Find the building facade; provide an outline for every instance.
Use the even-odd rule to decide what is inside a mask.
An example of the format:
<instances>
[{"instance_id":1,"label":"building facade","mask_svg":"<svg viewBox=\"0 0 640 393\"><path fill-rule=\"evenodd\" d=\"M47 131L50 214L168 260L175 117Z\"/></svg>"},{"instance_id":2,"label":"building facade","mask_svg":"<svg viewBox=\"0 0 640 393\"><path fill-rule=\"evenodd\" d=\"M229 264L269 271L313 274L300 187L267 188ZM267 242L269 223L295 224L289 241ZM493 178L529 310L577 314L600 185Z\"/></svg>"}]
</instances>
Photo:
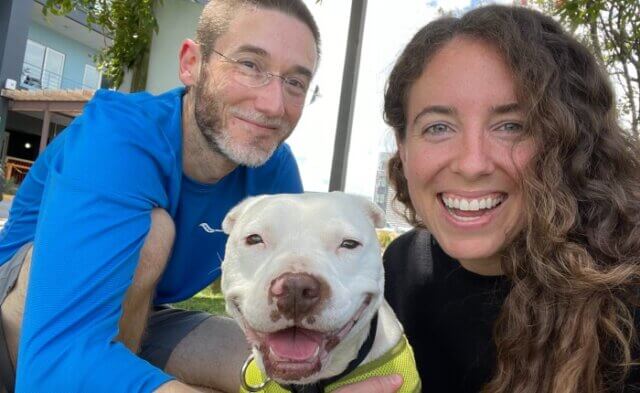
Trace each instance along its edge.
<instances>
[{"instance_id":1,"label":"building facade","mask_svg":"<svg viewBox=\"0 0 640 393\"><path fill-rule=\"evenodd\" d=\"M0 99L0 157L5 164L6 175L19 183L32 163L44 147L69 124L96 89L108 87L108 81L103 80L101 73L94 63L94 56L106 45L110 45L110 39L97 28L88 26L85 13L75 11L66 16L44 15L42 11L45 0L3 0L0 4L0 33L0 66L0 82L3 90ZM76 92L85 90L80 95Z\"/></svg>"},{"instance_id":2,"label":"building facade","mask_svg":"<svg viewBox=\"0 0 640 393\"><path fill-rule=\"evenodd\" d=\"M385 212L387 226L395 232L401 233L411 229L412 227L407 221L402 214L404 207L402 204L394 200L395 193L388 179L388 173L387 166L389 160L393 154L386 152L382 152L379 156L373 201Z\"/></svg>"}]
</instances>

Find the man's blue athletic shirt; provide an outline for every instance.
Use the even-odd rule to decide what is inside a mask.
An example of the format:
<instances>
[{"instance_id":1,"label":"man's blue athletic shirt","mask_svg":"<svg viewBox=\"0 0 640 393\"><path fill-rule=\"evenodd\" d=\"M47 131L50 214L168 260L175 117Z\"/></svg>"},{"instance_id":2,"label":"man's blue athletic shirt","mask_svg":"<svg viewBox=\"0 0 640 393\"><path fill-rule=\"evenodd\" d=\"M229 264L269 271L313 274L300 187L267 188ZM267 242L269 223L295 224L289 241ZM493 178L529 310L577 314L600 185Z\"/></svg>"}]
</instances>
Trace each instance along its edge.
<instances>
[{"instance_id":1,"label":"man's blue athletic shirt","mask_svg":"<svg viewBox=\"0 0 640 393\"><path fill-rule=\"evenodd\" d=\"M182 138L181 117L183 89L176 89L159 96L152 96L146 93L129 95L100 90L77 119L55 139L33 166L14 199L9 219L0 235L0 264L6 262L21 245L33 240L35 244L21 337L16 392L150 392L172 378L132 354L120 343L111 341L116 335L123 297L131 282L142 245L150 226L150 210L155 207L165 208L175 220L177 234L172 255L159 285L155 303L173 302L187 298L218 277L226 236L220 232L221 222L228 209L247 196L266 193L301 192L302 187L297 167L288 145L281 146L266 164L256 169L239 167L214 185L196 183L182 174Z\"/></svg>"}]
</instances>

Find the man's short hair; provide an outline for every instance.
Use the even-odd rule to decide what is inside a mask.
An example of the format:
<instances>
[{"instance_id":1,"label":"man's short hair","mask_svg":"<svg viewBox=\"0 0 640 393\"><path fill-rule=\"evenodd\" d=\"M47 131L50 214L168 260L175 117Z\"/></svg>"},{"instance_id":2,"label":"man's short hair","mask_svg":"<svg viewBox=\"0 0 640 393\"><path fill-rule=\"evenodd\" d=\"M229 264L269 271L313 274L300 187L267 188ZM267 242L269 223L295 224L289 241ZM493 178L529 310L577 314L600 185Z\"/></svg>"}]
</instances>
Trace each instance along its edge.
<instances>
[{"instance_id":1,"label":"man's short hair","mask_svg":"<svg viewBox=\"0 0 640 393\"><path fill-rule=\"evenodd\" d=\"M200 45L204 62L208 59L212 52L217 38L227 32L231 22L240 10L244 8L253 7L266 10L275 10L291 16L303 22L311 31L316 44L316 51L319 58L320 52L320 36L318 27L311 13L302 0L211 0L205 6L200 17L196 32L196 39Z\"/></svg>"}]
</instances>

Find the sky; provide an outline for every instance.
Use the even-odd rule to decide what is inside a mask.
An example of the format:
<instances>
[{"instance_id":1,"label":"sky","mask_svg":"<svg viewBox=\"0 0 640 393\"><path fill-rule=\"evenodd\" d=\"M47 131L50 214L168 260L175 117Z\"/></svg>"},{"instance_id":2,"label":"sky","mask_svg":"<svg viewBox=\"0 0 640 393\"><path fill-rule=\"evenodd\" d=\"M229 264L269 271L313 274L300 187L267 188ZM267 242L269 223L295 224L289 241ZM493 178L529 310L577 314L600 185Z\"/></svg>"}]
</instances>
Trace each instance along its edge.
<instances>
[{"instance_id":1,"label":"sky","mask_svg":"<svg viewBox=\"0 0 640 393\"><path fill-rule=\"evenodd\" d=\"M383 121L382 116L384 85L396 59L406 44L420 28L439 15L438 10L460 12L483 3L512 3L512 0L494 1L472 0L407 0L395 1L369 0L367 5L351 139L345 191L373 198L376 172L380 151L393 151L395 145L391 131ZM309 191L327 191L329 183L345 53L351 2L342 0L324 0L318 5L315 0L304 0L316 19L321 33L322 53L319 68L310 88L312 93L318 85L320 94L313 103L307 103L297 128L288 140L298 161L305 189Z\"/></svg>"}]
</instances>

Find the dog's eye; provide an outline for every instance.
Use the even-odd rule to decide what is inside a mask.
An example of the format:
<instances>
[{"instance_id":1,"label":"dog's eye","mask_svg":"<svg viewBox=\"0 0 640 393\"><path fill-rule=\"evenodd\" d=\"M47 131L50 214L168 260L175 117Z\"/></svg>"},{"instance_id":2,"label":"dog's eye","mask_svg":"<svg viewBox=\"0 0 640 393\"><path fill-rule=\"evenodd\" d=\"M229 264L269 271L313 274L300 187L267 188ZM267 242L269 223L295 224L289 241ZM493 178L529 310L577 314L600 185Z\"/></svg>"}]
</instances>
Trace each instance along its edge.
<instances>
[{"instance_id":1,"label":"dog's eye","mask_svg":"<svg viewBox=\"0 0 640 393\"><path fill-rule=\"evenodd\" d=\"M351 239L347 239L343 240L339 248L354 249L361 245L361 243L355 240Z\"/></svg>"},{"instance_id":2,"label":"dog's eye","mask_svg":"<svg viewBox=\"0 0 640 393\"><path fill-rule=\"evenodd\" d=\"M251 234L245 238L245 241L247 245L253 245L261 243L263 243L263 240L261 236L257 234Z\"/></svg>"}]
</instances>

